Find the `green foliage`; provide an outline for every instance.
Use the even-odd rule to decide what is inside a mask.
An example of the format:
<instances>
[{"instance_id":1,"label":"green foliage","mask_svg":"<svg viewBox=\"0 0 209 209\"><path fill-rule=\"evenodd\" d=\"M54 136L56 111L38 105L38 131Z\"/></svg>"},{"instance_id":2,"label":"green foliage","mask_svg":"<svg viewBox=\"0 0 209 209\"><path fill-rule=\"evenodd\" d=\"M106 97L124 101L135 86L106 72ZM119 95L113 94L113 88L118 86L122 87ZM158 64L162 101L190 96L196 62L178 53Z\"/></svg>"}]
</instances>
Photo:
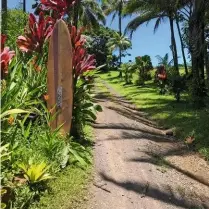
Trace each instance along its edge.
<instances>
[{"instance_id":1,"label":"green foliage","mask_svg":"<svg viewBox=\"0 0 209 209\"><path fill-rule=\"evenodd\" d=\"M54 178L53 176L46 172L49 170L49 166L44 162L42 162L38 164L33 164L29 162L30 163L26 164L22 163L18 164L19 168L24 172L24 177L26 178L29 183L30 184L34 184L42 182L40 181L45 181L49 179Z\"/></svg>"},{"instance_id":2,"label":"green foliage","mask_svg":"<svg viewBox=\"0 0 209 209\"><path fill-rule=\"evenodd\" d=\"M136 64L134 63L124 63L123 65L122 63L121 69L124 75L125 83L126 84L130 84L132 83L133 75L133 74L136 70Z\"/></svg>"},{"instance_id":3,"label":"green foliage","mask_svg":"<svg viewBox=\"0 0 209 209\"><path fill-rule=\"evenodd\" d=\"M163 57L159 55L156 56L156 57L158 60L158 64L159 66L162 65L164 66L167 71L170 67L171 69L171 67L173 63L173 59L171 60L169 60L169 56L167 52L164 57Z\"/></svg>"},{"instance_id":4,"label":"green foliage","mask_svg":"<svg viewBox=\"0 0 209 209\"><path fill-rule=\"evenodd\" d=\"M122 35L120 37L120 34L116 32L115 32L113 36L113 37L110 38L107 44L108 48L109 46L110 51L113 51L119 49L122 51L125 51L131 47L131 41L126 37Z\"/></svg>"},{"instance_id":5,"label":"green foliage","mask_svg":"<svg viewBox=\"0 0 209 209\"><path fill-rule=\"evenodd\" d=\"M5 189L0 188L2 189L0 189L1 195L1 209L5 209L7 205L6 204L2 202L2 198L7 192L7 190Z\"/></svg>"},{"instance_id":6,"label":"green foliage","mask_svg":"<svg viewBox=\"0 0 209 209\"><path fill-rule=\"evenodd\" d=\"M93 82L94 78L94 73L90 72L88 72L85 76L78 80L76 87L76 91L74 93L74 103L75 105L73 113L73 120L72 135L76 138L83 135L83 130L86 124L90 122L90 123L95 121L97 117L96 118L96 113L102 111L102 109L100 105L94 103L93 98L93 94L92 90L94 86Z\"/></svg>"},{"instance_id":7,"label":"green foliage","mask_svg":"<svg viewBox=\"0 0 209 209\"><path fill-rule=\"evenodd\" d=\"M208 113L209 109L208 105L205 109L195 109L190 102L188 94L185 92L182 93L181 98L181 102L178 103L173 100L173 95L166 94L162 97L156 88L156 85L151 81L147 81L144 86L139 88L133 85L124 86L122 81L117 77L117 72L112 71L110 76L107 74L101 74L101 78L106 80L114 89L131 101L142 111L148 113L151 118L159 123L159 125L163 126L166 128L176 127L176 134L177 138L184 140L191 132L193 129L195 132L195 150L199 151L206 159L209 159L209 143L208 136L209 124L204 121L209 121L209 115Z\"/></svg>"},{"instance_id":8,"label":"green foliage","mask_svg":"<svg viewBox=\"0 0 209 209\"><path fill-rule=\"evenodd\" d=\"M87 195L88 191L88 183L91 177L91 168L89 167L82 168L82 169L76 166L68 166L67 168L63 170L63 172L58 174L56 179L52 180L54 181L49 181L48 186L51 187L49 191L44 193L42 197L41 195L40 201L30 205L29 209L65 209L82 208L82 206L86 204Z\"/></svg>"},{"instance_id":9,"label":"green foliage","mask_svg":"<svg viewBox=\"0 0 209 209\"><path fill-rule=\"evenodd\" d=\"M1 142L0 153L0 162L3 163L4 163L4 161L10 160L10 155L12 153L8 151L9 144L8 143L4 145L3 146Z\"/></svg>"},{"instance_id":10,"label":"green foliage","mask_svg":"<svg viewBox=\"0 0 209 209\"><path fill-rule=\"evenodd\" d=\"M88 53L93 54L94 54L97 62L97 66L100 66L106 64L106 66L101 69L105 71L106 71L110 68L114 68L117 63L117 58L115 61L115 58L110 51L108 45L107 47L108 40L112 37L115 32L115 31L107 27L100 26L99 28L91 31L87 31L86 34L87 35L91 38L89 40L88 38L88 43L87 47Z\"/></svg>"},{"instance_id":11,"label":"green foliage","mask_svg":"<svg viewBox=\"0 0 209 209\"><path fill-rule=\"evenodd\" d=\"M12 110L8 110L0 114L0 118L4 120L5 120L5 117L9 115L19 114L24 113L30 113L30 112L25 110L19 109L10 109Z\"/></svg>"},{"instance_id":12,"label":"green foliage","mask_svg":"<svg viewBox=\"0 0 209 209\"><path fill-rule=\"evenodd\" d=\"M51 175L56 176L58 172L70 164L75 164L83 168L87 167L91 160L91 155L85 147L73 141L71 137L61 135L60 130L61 126L55 130L51 130L50 124L58 114L52 115L46 107L46 102L43 97L46 93L46 70L45 55L42 57L17 55L10 64L8 71L9 73L5 80L1 80L1 120L1 138L3 146L1 147L2 169L2 185L12 185L12 193L15 195L9 199L8 205L15 209L28 208L30 204L38 199L46 188L44 188L44 182L52 177ZM92 102L91 93L85 99L86 105L82 106L83 118L95 119L95 112L102 109ZM21 176L20 169L29 183L27 185L20 183L14 185L13 180L16 176ZM84 86L83 91L88 93L89 89ZM83 123L82 129L87 123ZM87 101L91 101L89 106ZM30 164L31 159L34 163ZM79 115L79 110L77 110Z\"/></svg>"},{"instance_id":13,"label":"green foliage","mask_svg":"<svg viewBox=\"0 0 209 209\"><path fill-rule=\"evenodd\" d=\"M7 35L7 45L14 49L16 45L16 41L18 36L21 34L23 34L25 26L26 26L27 20L27 14L22 11L22 9L9 9L7 12L7 14L6 21L3 21L2 24L2 29L3 29L1 33Z\"/></svg>"},{"instance_id":14,"label":"green foliage","mask_svg":"<svg viewBox=\"0 0 209 209\"><path fill-rule=\"evenodd\" d=\"M140 56L135 58L136 62L136 65L138 69L138 80L136 81L137 85L144 85L144 82L148 80L151 80L151 75L149 71L153 69L153 68L150 56L146 55L145 55L141 57Z\"/></svg>"},{"instance_id":15,"label":"green foliage","mask_svg":"<svg viewBox=\"0 0 209 209\"><path fill-rule=\"evenodd\" d=\"M90 140L86 138L85 144L78 143L79 139L85 136L84 128L88 122L95 120L97 111L102 111L101 106L94 104L92 90L93 85L91 81L93 76L91 72L77 78L78 80L74 97L77 103L73 112L78 132L77 138L73 138L69 134L63 135L60 130L62 125L55 130L51 129L50 125L59 113L52 114L46 107L47 96L47 71L46 66L48 54L48 44L44 42L42 54L35 53L22 53L16 50L15 56L8 65L8 71L1 80L1 135L2 145L0 150L2 166L1 184L4 188L8 188L8 200L5 202L8 208L19 209L26 209L35 201L39 201L40 197L50 188L46 186L50 181L50 179L54 178L69 165L74 165L80 167L85 171L91 163L92 157L90 149L87 145ZM3 23L2 32L7 35L6 45L13 49L16 48L16 40L19 35L23 34L28 16L21 11L22 10L8 10L6 19ZM98 26L97 18L103 22L104 16L100 13L101 9L97 2L82 1L82 10L79 11L79 16L85 18L85 24L89 25L88 19L91 20L91 26ZM91 11L91 8L96 8L98 11ZM2 202L1 208L6 207ZM93 63L88 65L91 69ZM79 175L74 178L78 178Z\"/></svg>"}]
</instances>

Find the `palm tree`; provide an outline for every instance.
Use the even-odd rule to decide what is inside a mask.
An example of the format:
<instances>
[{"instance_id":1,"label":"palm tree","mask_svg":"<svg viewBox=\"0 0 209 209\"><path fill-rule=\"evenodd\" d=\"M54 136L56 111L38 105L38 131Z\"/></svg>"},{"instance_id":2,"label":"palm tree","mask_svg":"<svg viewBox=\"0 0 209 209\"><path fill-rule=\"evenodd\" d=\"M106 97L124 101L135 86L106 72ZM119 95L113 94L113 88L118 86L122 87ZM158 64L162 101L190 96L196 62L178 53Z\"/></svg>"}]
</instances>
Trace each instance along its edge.
<instances>
[{"instance_id":1,"label":"palm tree","mask_svg":"<svg viewBox=\"0 0 209 209\"><path fill-rule=\"evenodd\" d=\"M98 3L97 0L77 0L73 8L73 25L77 27L79 23L80 22L82 26L90 26L95 27L99 26L99 23L101 23L105 24L105 15L102 9Z\"/></svg>"},{"instance_id":2,"label":"palm tree","mask_svg":"<svg viewBox=\"0 0 209 209\"><path fill-rule=\"evenodd\" d=\"M185 74L188 75L188 69L187 65L186 58L184 50L184 45L182 36L179 22L179 16L180 15L176 14L176 23L179 36L181 45L181 48L183 59L185 71Z\"/></svg>"},{"instance_id":3,"label":"palm tree","mask_svg":"<svg viewBox=\"0 0 209 209\"><path fill-rule=\"evenodd\" d=\"M119 31L120 37L122 34L122 14L123 6L125 2L124 0L117 0L119 1L113 0L102 0L102 7L106 15L111 15L111 14L113 15L112 18L113 21L118 14L118 21Z\"/></svg>"},{"instance_id":4,"label":"palm tree","mask_svg":"<svg viewBox=\"0 0 209 209\"><path fill-rule=\"evenodd\" d=\"M205 36L204 32L205 26L205 17L206 7L205 0L194 0L193 3L193 9L190 20L189 21L189 38L190 50L192 58L192 66L193 82L192 91L194 103L198 106L203 105L203 99L205 95L204 88L205 90L204 75L204 56Z\"/></svg>"},{"instance_id":5,"label":"palm tree","mask_svg":"<svg viewBox=\"0 0 209 209\"><path fill-rule=\"evenodd\" d=\"M119 56L120 62L119 60L119 65L121 65L122 61L122 52L126 50L131 47L131 42L128 38L123 35L118 34L120 33L115 32L114 37L110 38L107 44L108 48L109 46L110 52L113 52L115 50L119 50ZM120 71L119 77L122 77L122 71Z\"/></svg>"},{"instance_id":6,"label":"palm tree","mask_svg":"<svg viewBox=\"0 0 209 209\"><path fill-rule=\"evenodd\" d=\"M169 60L169 56L167 52L164 57L163 57L159 55L156 56L156 57L158 60L158 65L163 65L166 69L166 70L170 68L173 63L173 59L171 60Z\"/></svg>"},{"instance_id":7,"label":"palm tree","mask_svg":"<svg viewBox=\"0 0 209 209\"><path fill-rule=\"evenodd\" d=\"M171 35L171 48L173 56L174 64L177 74L179 74L178 59L177 49L174 31L174 25L175 15L178 10L179 9L185 4L181 4L176 0L146 0L142 1L130 0L125 9L125 13L128 14L132 14L134 13L138 15L131 21L129 23L126 28L125 32L130 32L132 36L132 34L138 27L144 23L148 23L150 21L154 19L156 20L154 28L154 32L157 30L162 21L166 18L170 19L169 20Z\"/></svg>"},{"instance_id":8,"label":"palm tree","mask_svg":"<svg viewBox=\"0 0 209 209\"><path fill-rule=\"evenodd\" d=\"M114 20L117 15L118 15L118 23L119 31L119 35L122 36L122 13L124 4L128 1L124 0L102 0L102 8L103 8L106 15L110 15L110 14L114 15L112 17L112 21ZM120 48L119 47L119 51L120 63L121 65L122 52Z\"/></svg>"}]
</instances>

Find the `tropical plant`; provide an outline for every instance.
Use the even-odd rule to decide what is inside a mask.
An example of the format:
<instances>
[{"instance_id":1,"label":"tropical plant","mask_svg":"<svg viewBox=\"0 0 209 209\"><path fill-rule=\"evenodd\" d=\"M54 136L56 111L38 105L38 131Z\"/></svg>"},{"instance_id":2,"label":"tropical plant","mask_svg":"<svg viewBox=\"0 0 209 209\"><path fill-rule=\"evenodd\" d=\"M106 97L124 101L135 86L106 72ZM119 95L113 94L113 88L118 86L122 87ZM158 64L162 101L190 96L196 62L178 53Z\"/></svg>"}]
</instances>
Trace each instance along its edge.
<instances>
[{"instance_id":1,"label":"tropical plant","mask_svg":"<svg viewBox=\"0 0 209 209\"><path fill-rule=\"evenodd\" d=\"M24 33L24 29L27 21L27 14L22 11L23 10L17 9L8 9L7 14L7 20L6 22L4 21L1 22L2 26L2 29L1 33L6 34L7 38L6 43L7 41L7 45L11 48L15 49L16 45L16 40L19 35ZM7 24L6 26L4 25Z\"/></svg>"},{"instance_id":2,"label":"tropical plant","mask_svg":"<svg viewBox=\"0 0 209 209\"><path fill-rule=\"evenodd\" d=\"M11 152L9 152L8 147L9 147L9 143L8 143L4 145L3 146L1 142L0 153L0 159L2 164L4 161L10 160L10 156Z\"/></svg>"},{"instance_id":3,"label":"tropical plant","mask_svg":"<svg viewBox=\"0 0 209 209\"><path fill-rule=\"evenodd\" d=\"M132 20L131 20L127 26L125 31L128 32L128 31L132 34L138 27L144 23L148 22L151 20L156 19L155 25L154 27L154 31L156 31L159 26L164 19L167 18L169 19L171 35L171 50L173 55L174 65L177 73L179 74L178 63L178 58L176 42L174 32L174 19L175 21L177 11L184 7L187 3L188 2L172 0L166 1L161 0L153 1L155 0L147 1L149 0L140 1L130 0L125 9L125 13L128 14L137 14L137 16Z\"/></svg>"},{"instance_id":4,"label":"tropical plant","mask_svg":"<svg viewBox=\"0 0 209 209\"><path fill-rule=\"evenodd\" d=\"M67 134L65 136L60 133L61 126L55 130L51 130L50 125L58 113L53 114L52 109L48 110L46 107L46 102L49 98L46 87L47 85L46 67L48 51L47 40L51 35L54 24L58 18L62 18L66 21L72 18L74 1L60 1L42 0L39 8L38 17L30 13L28 23L24 31L25 24L24 13L14 10L9 20L13 18L15 24L22 20L21 24L14 28L14 33L8 30L8 36L7 42L13 46L13 38L18 35L16 28L20 27L19 33L25 33L17 38L17 44L20 50L16 50L15 57L14 52L5 47L6 36L1 36L1 67L3 74L1 82L1 135L2 145L0 151L3 171L1 176L3 185L12 185L12 195L6 203L8 208L27 208L32 202L40 197L42 191L45 191L45 181L52 178L59 171L68 165L74 163L80 166L86 166L90 163L91 154L87 148L78 143L84 132L84 126L89 122L93 122L96 118L96 112L101 111L101 107L93 102L92 98L93 76L92 70L96 68L95 57L87 52L86 48L88 37L83 35L83 29L77 30L75 26L69 25L72 41L73 50L74 90L74 101L73 122L78 129L79 133L75 139ZM88 6L86 11L97 6L95 1L82 1ZM20 13L20 17L14 18L16 13ZM96 14L95 18L102 15ZM92 16L89 14L81 14L86 15Z\"/></svg>"},{"instance_id":5,"label":"tropical plant","mask_svg":"<svg viewBox=\"0 0 209 209\"><path fill-rule=\"evenodd\" d=\"M22 52L33 52L33 51L41 53L45 42L50 36L52 32L54 22L52 18L50 17L44 18L44 16L43 12L40 12L38 22L36 18L33 14L30 14L29 19L29 28L26 30L25 35L26 36L19 36L17 40L17 44L19 48Z\"/></svg>"},{"instance_id":6,"label":"tropical plant","mask_svg":"<svg viewBox=\"0 0 209 209\"><path fill-rule=\"evenodd\" d=\"M33 8L37 8L37 13L39 13L41 11L47 12L49 11L51 12L51 16L56 19L60 19L61 18L65 15L75 2L75 0L41 0L39 5L37 2L33 7Z\"/></svg>"},{"instance_id":7,"label":"tropical plant","mask_svg":"<svg viewBox=\"0 0 209 209\"><path fill-rule=\"evenodd\" d=\"M72 135L76 138L83 135L83 129L85 125L89 122L94 122L96 119L96 112L98 111L102 111L102 109L100 105L96 104L94 104L92 97L92 92L94 76L92 72L89 72L84 75L81 79L79 79L76 87L76 91L74 93L74 103L73 120Z\"/></svg>"},{"instance_id":8,"label":"tropical plant","mask_svg":"<svg viewBox=\"0 0 209 209\"><path fill-rule=\"evenodd\" d=\"M102 2L102 7L106 15L111 15L111 14L113 15L112 18L113 21L118 14L118 21L119 25L118 23L119 29L119 35L122 36L122 17L123 7L125 3L125 1L123 0L116 1L112 0L101 0Z\"/></svg>"},{"instance_id":9,"label":"tropical plant","mask_svg":"<svg viewBox=\"0 0 209 209\"><path fill-rule=\"evenodd\" d=\"M95 0L77 0L73 6L72 8L73 10L73 24L76 28L79 25L86 27L89 27L98 28L100 23L105 24L106 21L104 12L103 11L101 8L100 4Z\"/></svg>"},{"instance_id":10,"label":"tropical plant","mask_svg":"<svg viewBox=\"0 0 209 209\"><path fill-rule=\"evenodd\" d=\"M53 176L46 172L49 170L50 166L49 166L44 162L42 162L38 164L33 164L29 162L30 163L26 164L22 163L18 164L19 168L24 172L24 176L29 183L29 184L33 184L40 183L42 181L46 181L46 180L54 178Z\"/></svg>"},{"instance_id":11,"label":"tropical plant","mask_svg":"<svg viewBox=\"0 0 209 209\"><path fill-rule=\"evenodd\" d=\"M1 34L1 53L0 57L1 61L1 79L3 79L8 73L8 65L10 64L11 60L15 55L15 52L14 51L10 51L9 47L5 47L6 37L6 36Z\"/></svg>"},{"instance_id":12,"label":"tropical plant","mask_svg":"<svg viewBox=\"0 0 209 209\"><path fill-rule=\"evenodd\" d=\"M107 44L110 38L114 36L115 31L107 27L100 26L99 28L91 31L85 31L85 34L91 38L88 40L88 44L90 44L86 47L88 52L88 53L93 54L95 55L96 63L97 66L100 66L105 64L107 65L103 67L102 70L106 71L111 68L113 68L113 66L112 62L113 62L115 57L112 55L112 51L111 53Z\"/></svg>"},{"instance_id":13,"label":"tropical plant","mask_svg":"<svg viewBox=\"0 0 209 209\"><path fill-rule=\"evenodd\" d=\"M140 85L144 85L144 83L146 80L150 80L151 78L150 73L149 75L149 70L153 69L151 61L150 56L146 55L143 56L139 56L135 58L136 61L136 65L139 71L138 74L138 79L137 84Z\"/></svg>"},{"instance_id":14,"label":"tropical plant","mask_svg":"<svg viewBox=\"0 0 209 209\"><path fill-rule=\"evenodd\" d=\"M131 84L132 82L133 77L133 73L136 71L137 67L135 63L128 62L130 63L123 63L121 66L122 69L121 69L124 74L125 84Z\"/></svg>"},{"instance_id":15,"label":"tropical plant","mask_svg":"<svg viewBox=\"0 0 209 209\"><path fill-rule=\"evenodd\" d=\"M164 66L166 70L170 70L168 69L172 66L173 62L173 58L172 60L169 60L169 55L167 52L164 57L163 57L159 55L156 56L156 57L158 61L158 65L160 65Z\"/></svg>"},{"instance_id":16,"label":"tropical plant","mask_svg":"<svg viewBox=\"0 0 209 209\"><path fill-rule=\"evenodd\" d=\"M123 8L127 1L125 0L117 0L119 1L111 0L102 0L103 8L105 12L105 14L109 15L112 14L112 19L113 21L118 14L118 19L119 35L120 39L122 40L123 35L122 28L122 22L123 12ZM121 65L122 61L122 48L119 47L119 57L120 61L119 65ZM122 75L120 72L120 77L122 77Z\"/></svg>"},{"instance_id":17,"label":"tropical plant","mask_svg":"<svg viewBox=\"0 0 209 209\"><path fill-rule=\"evenodd\" d=\"M121 65L122 61L122 52L124 52L129 48L131 47L131 41L126 37L122 35L120 37L120 34L116 32L115 32L113 37L109 39L108 44L107 42L107 46L108 46L110 51L112 52L116 50L119 50L119 54L120 62L119 60L120 64L118 65ZM122 73L121 70L119 75L122 79Z\"/></svg>"}]
</instances>

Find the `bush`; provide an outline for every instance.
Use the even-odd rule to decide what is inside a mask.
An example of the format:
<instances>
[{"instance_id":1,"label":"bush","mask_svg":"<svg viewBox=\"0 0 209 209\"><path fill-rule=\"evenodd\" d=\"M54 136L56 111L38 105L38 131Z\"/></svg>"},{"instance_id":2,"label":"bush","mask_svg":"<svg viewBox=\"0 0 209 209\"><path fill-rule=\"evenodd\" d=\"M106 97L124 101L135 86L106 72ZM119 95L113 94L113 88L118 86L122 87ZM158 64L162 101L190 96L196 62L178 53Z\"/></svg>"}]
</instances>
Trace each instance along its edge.
<instances>
[{"instance_id":1,"label":"bush","mask_svg":"<svg viewBox=\"0 0 209 209\"><path fill-rule=\"evenodd\" d=\"M130 63L126 63L122 64L121 69L124 75L125 84L131 84L132 82L133 77L133 73L136 71L136 67L135 63L134 63L128 62Z\"/></svg>"}]
</instances>

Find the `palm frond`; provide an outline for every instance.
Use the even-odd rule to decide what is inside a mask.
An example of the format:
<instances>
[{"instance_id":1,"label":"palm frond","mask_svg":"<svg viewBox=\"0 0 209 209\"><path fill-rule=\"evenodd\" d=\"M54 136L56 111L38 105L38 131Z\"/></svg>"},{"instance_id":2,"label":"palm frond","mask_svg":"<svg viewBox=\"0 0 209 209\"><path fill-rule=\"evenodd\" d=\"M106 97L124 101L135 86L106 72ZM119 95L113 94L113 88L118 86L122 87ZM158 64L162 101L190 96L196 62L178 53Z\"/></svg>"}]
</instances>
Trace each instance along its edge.
<instances>
[{"instance_id":1,"label":"palm frond","mask_svg":"<svg viewBox=\"0 0 209 209\"><path fill-rule=\"evenodd\" d=\"M139 15L129 22L127 26L126 25L125 34L126 34L130 33L130 37L132 37L133 32L141 25L145 23L147 23L153 19L157 18L160 16L157 14L155 14L152 11L142 14Z\"/></svg>"}]
</instances>

